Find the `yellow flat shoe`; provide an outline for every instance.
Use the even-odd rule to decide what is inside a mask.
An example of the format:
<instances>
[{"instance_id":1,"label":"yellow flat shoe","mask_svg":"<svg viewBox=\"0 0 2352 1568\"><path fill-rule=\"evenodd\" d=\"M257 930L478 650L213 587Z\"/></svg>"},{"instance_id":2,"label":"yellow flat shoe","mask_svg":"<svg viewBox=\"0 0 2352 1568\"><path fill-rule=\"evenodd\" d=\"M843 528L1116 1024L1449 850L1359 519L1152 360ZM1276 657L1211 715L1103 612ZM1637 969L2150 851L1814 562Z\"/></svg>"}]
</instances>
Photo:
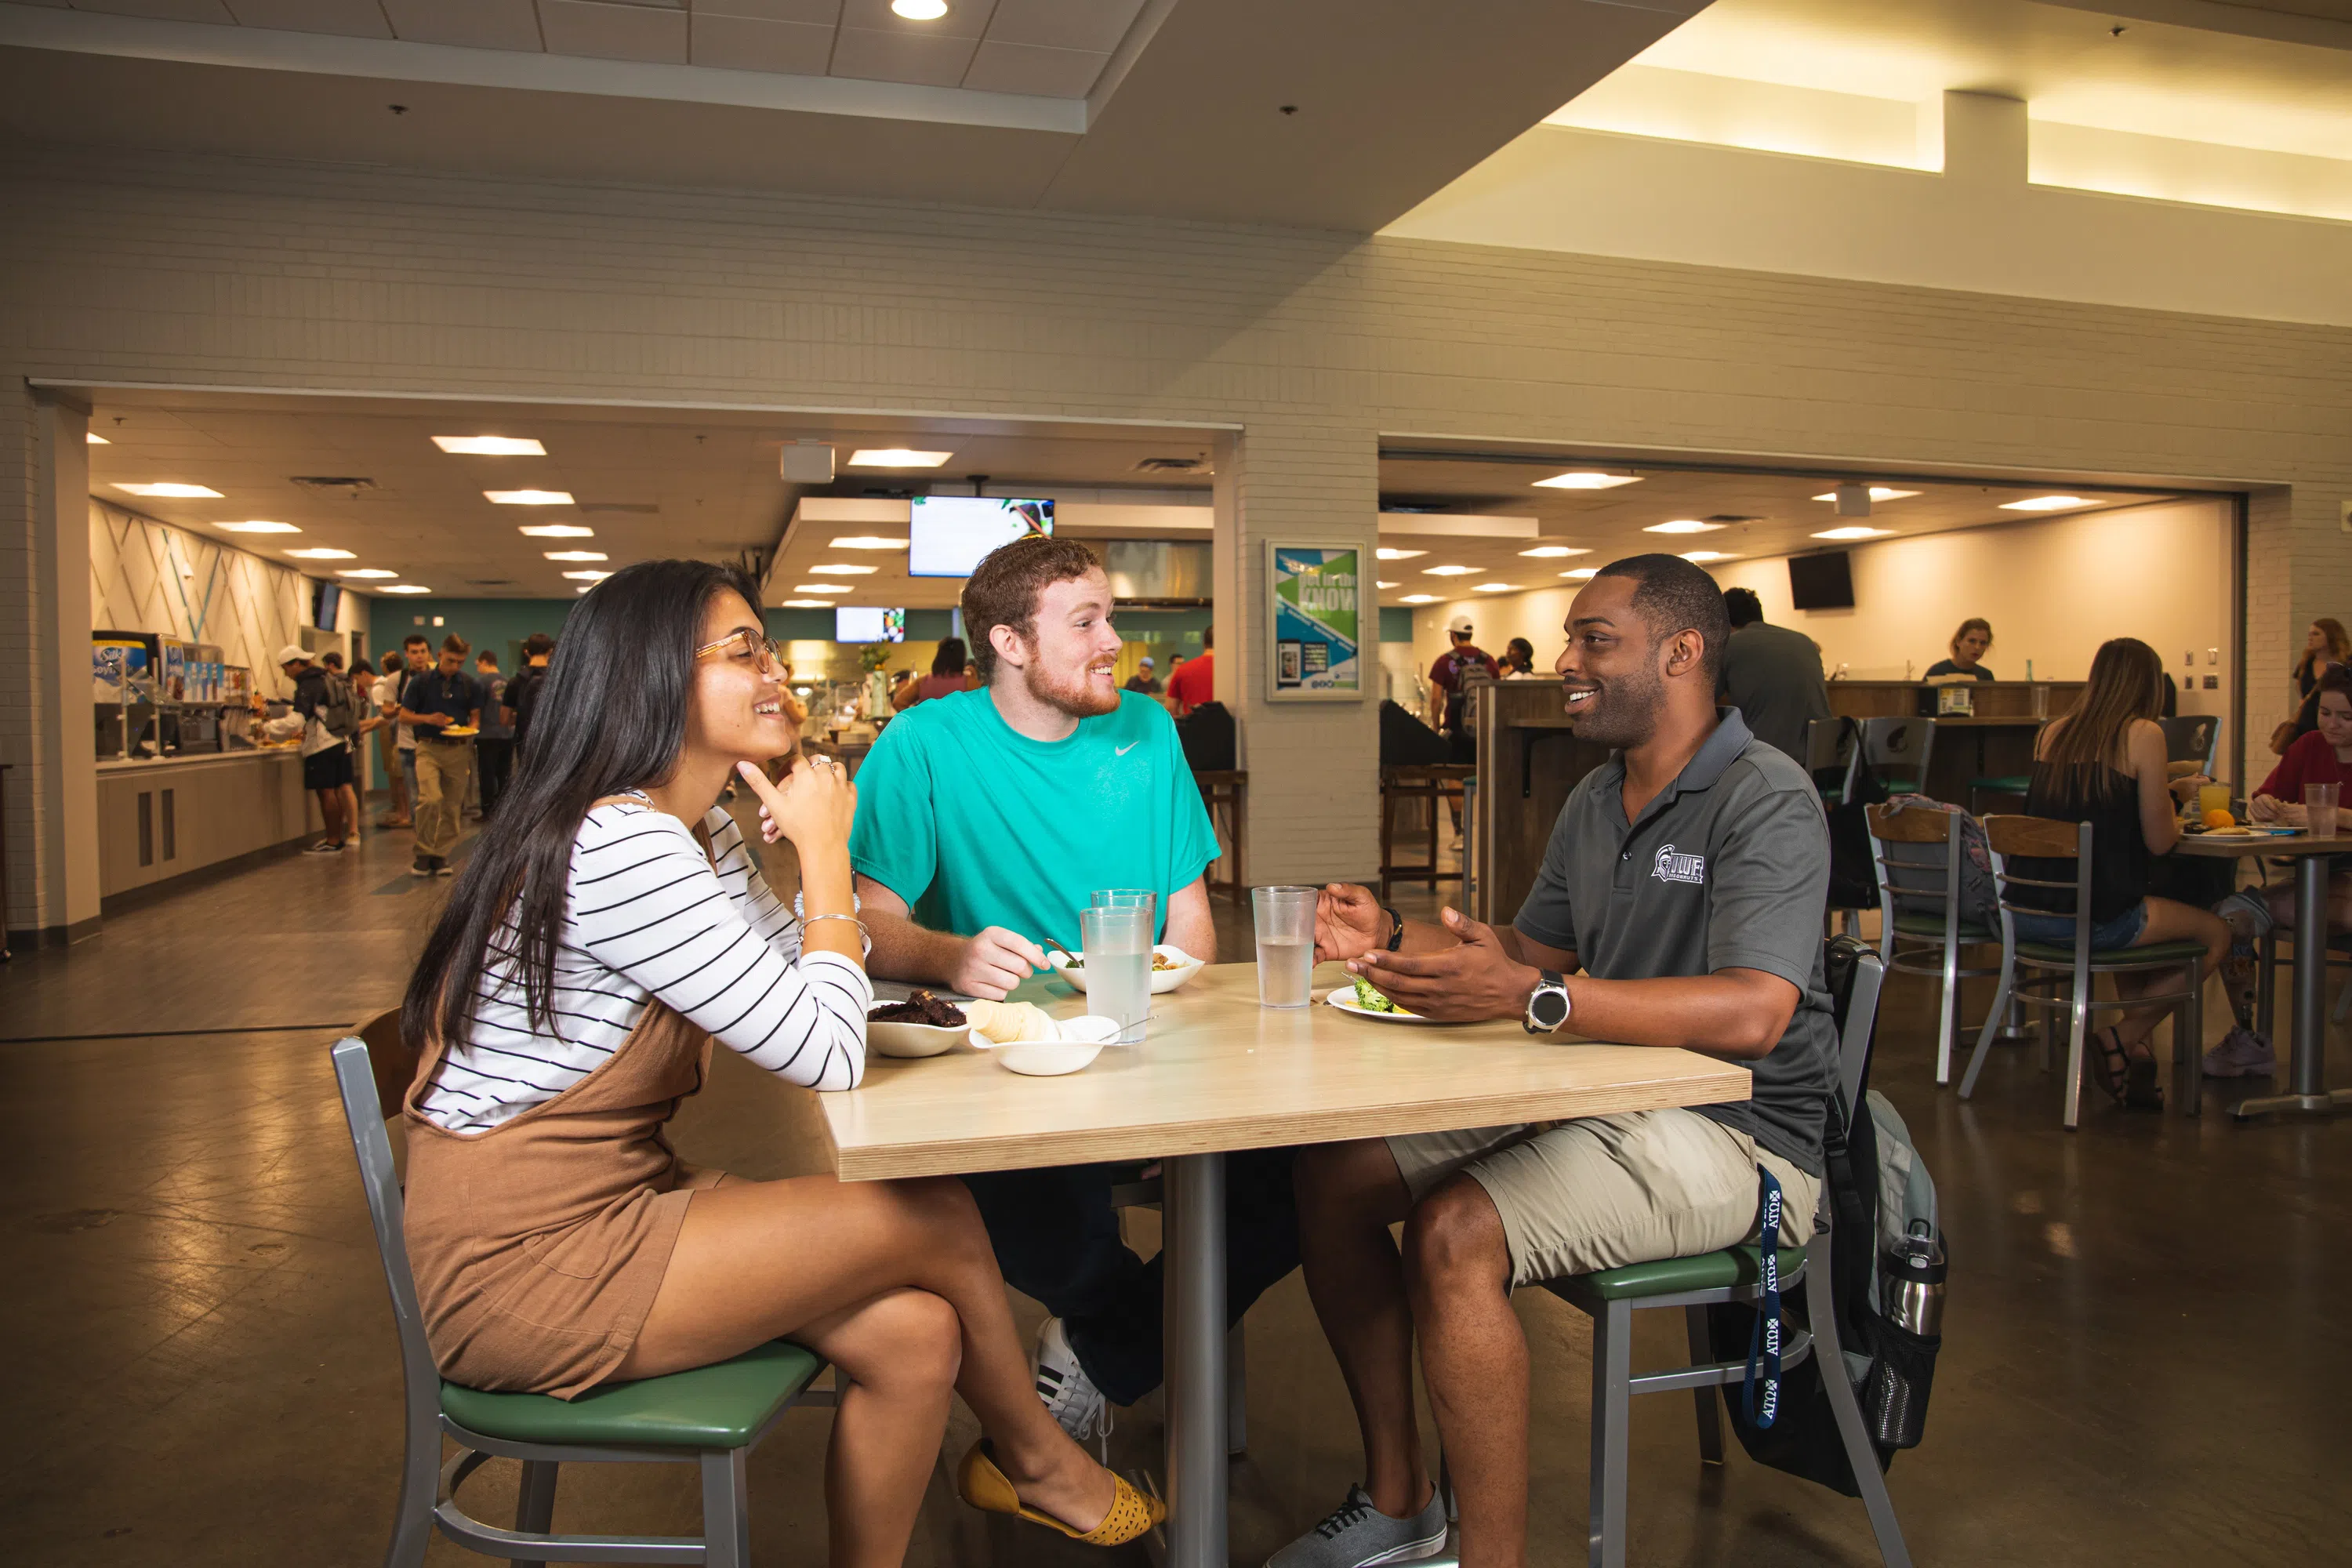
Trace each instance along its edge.
<instances>
[{"instance_id":1,"label":"yellow flat shoe","mask_svg":"<svg viewBox=\"0 0 2352 1568\"><path fill-rule=\"evenodd\" d=\"M959 1465L958 1492L967 1503L982 1510L1013 1515L1086 1543L1108 1546L1128 1543L1146 1533L1164 1520L1165 1505L1158 1499L1147 1499L1124 1479L1113 1474L1115 1496L1107 1516L1093 1531L1082 1533L1044 1512L1022 1503L1011 1481L993 1460L989 1442L984 1438L974 1444Z\"/></svg>"}]
</instances>

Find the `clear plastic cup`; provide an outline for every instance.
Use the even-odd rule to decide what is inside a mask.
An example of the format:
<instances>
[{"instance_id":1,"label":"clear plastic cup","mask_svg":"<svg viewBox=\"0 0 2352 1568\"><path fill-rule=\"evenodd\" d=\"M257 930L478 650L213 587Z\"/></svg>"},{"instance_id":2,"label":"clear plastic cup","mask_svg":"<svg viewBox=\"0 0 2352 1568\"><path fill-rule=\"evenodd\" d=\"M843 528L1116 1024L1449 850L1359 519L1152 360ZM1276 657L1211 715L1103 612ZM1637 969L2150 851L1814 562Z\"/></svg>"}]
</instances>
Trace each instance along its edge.
<instances>
[{"instance_id":1,"label":"clear plastic cup","mask_svg":"<svg viewBox=\"0 0 2352 1568\"><path fill-rule=\"evenodd\" d=\"M1151 910L1137 905L1099 905L1079 911L1088 1014L1116 1020L1121 1026L1117 1043L1136 1046L1145 1040L1149 1016L1153 926Z\"/></svg>"},{"instance_id":2,"label":"clear plastic cup","mask_svg":"<svg viewBox=\"0 0 2352 1568\"><path fill-rule=\"evenodd\" d=\"M2338 808L2340 785L2334 783L2305 784L2305 803L2309 833L2317 837L2334 837L2339 830Z\"/></svg>"},{"instance_id":3,"label":"clear plastic cup","mask_svg":"<svg viewBox=\"0 0 2352 1568\"><path fill-rule=\"evenodd\" d=\"M1144 889L1110 889L1092 891L1089 900L1090 907L1141 907L1157 930L1157 894L1155 890Z\"/></svg>"},{"instance_id":4,"label":"clear plastic cup","mask_svg":"<svg viewBox=\"0 0 2352 1568\"><path fill-rule=\"evenodd\" d=\"M2200 821L2209 813L2216 810L2228 811L2231 808L2231 788L2227 784L2210 784L2200 786L2197 795L2197 807Z\"/></svg>"},{"instance_id":5,"label":"clear plastic cup","mask_svg":"<svg viewBox=\"0 0 2352 1568\"><path fill-rule=\"evenodd\" d=\"M1314 925L1318 889L1306 886L1265 886L1251 889L1261 1005L1271 1008L1305 1007L1312 1001L1311 975L1314 963Z\"/></svg>"}]
</instances>

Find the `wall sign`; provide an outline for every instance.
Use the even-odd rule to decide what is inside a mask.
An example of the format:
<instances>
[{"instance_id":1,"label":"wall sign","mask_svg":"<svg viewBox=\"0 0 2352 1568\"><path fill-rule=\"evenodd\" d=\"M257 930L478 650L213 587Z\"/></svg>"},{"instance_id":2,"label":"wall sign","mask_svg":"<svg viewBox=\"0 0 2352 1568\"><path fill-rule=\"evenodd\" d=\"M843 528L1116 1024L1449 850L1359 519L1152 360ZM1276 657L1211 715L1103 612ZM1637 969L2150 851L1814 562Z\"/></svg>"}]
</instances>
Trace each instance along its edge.
<instances>
[{"instance_id":1,"label":"wall sign","mask_svg":"<svg viewBox=\"0 0 2352 1568\"><path fill-rule=\"evenodd\" d=\"M1362 697L1360 550L1282 546L1267 545L1269 648L1267 696L1274 700L1360 700Z\"/></svg>"}]
</instances>

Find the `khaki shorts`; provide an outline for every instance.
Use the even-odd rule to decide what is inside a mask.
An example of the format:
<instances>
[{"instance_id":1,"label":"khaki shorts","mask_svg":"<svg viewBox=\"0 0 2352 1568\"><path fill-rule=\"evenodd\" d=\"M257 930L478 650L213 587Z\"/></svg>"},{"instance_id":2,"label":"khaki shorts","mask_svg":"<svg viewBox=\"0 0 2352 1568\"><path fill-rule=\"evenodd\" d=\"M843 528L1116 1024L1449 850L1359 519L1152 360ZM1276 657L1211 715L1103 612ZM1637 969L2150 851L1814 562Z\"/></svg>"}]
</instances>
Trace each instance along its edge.
<instances>
[{"instance_id":1,"label":"khaki shorts","mask_svg":"<svg viewBox=\"0 0 2352 1568\"><path fill-rule=\"evenodd\" d=\"M1503 1220L1516 1286L1654 1260L1705 1253L1757 1239L1759 1215L1759 1162L1778 1179L1784 1192L1783 1243L1800 1247L1811 1238L1822 1182L1776 1154L1759 1150L1751 1136L1688 1110L1670 1109L1569 1121L1388 1138L1386 1142L1415 1202L1457 1171L1470 1175L1487 1192Z\"/></svg>"}]
</instances>

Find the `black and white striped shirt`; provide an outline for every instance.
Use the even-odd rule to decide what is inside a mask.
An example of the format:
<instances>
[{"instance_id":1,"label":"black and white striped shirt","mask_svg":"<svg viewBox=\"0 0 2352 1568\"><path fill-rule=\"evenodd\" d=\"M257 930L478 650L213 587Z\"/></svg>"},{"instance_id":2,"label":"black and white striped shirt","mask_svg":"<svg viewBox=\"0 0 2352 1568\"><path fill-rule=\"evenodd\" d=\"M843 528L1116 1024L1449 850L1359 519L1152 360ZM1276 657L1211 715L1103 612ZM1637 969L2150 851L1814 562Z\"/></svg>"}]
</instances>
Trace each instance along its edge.
<instances>
[{"instance_id":1,"label":"black and white striped shirt","mask_svg":"<svg viewBox=\"0 0 2352 1568\"><path fill-rule=\"evenodd\" d=\"M629 801L593 807L574 839L564 925L554 965L554 1038L531 1028L513 957L519 935L511 920L496 941L482 976L470 1038L448 1051L419 1104L434 1124L458 1134L488 1130L573 1086L619 1048L655 996L756 1064L792 1082L828 1090L856 1087L865 1069L865 1016L874 1004L870 982L858 963L836 953L801 952L801 921L771 892L751 862L733 818L715 806L703 821L713 848L708 859L685 824L646 803Z\"/></svg>"}]
</instances>

